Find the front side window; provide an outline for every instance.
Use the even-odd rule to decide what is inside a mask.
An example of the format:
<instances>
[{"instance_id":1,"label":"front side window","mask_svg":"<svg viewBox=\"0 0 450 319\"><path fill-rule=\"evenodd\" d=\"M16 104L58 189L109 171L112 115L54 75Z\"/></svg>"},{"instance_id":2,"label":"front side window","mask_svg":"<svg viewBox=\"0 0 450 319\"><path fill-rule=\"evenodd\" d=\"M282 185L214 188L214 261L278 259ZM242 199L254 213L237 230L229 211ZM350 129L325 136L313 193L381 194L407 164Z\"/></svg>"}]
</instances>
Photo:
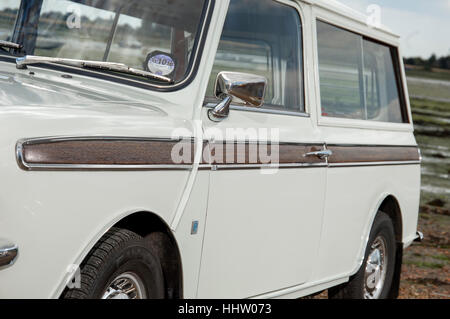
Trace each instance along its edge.
<instances>
[{"instance_id":1,"label":"front side window","mask_svg":"<svg viewBox=\"0 0 450 319\"><path fill-rule=\"evenodd\" d=\"M344 30L324 22L318 20L317 25L318 55L319 59L319 73L322 116L398 123L408 122L404 111L404 103L401 98L399 76L395 71L396 62L394 49L388 46L363 37L358 34Z\"/></svg>"},{"instance_id":2,"label":"front side window","mask_svg":"<svg viewBox=\"0 0 450 319\"><path fill-rule=\"evenodd\" d=\"M229 9L216 56L212 74L210 78L207 93L207 100L214 100L214 83L219 72L226 71L241 72L265 76L268 81L265 98L265 103L262 108L269 109L296 112L304 112L303 87L303 68L301 20L296 9L273 0L231 0Z\"/></svg>"},{"instance_id":3,"label":"front side window","mask_svg":"<svg viewBox=\"0 0 450 319\"><path fill-rule=\"evenodd\" d=\"M130 67L169 77L178 83L185 77L193 63L195 47L199 39L204 9L207 4L207 0L134 0L128 1L106 0L28 0L27 10L23 12L23 23L20 27L16 41L23 43L26 54L63 58L124 63Z\"/></svg>"},{"instance_id":4,"label":"front side window","mask_svg":"<svg viewBox=\"0 0 450 319\"><path fill-rule=\"evenodd\" d=\"M15 22L20 5L20 0L2 0L0 3L0 40L11 41L14 29Z\"/></svg>"}]
</instances>

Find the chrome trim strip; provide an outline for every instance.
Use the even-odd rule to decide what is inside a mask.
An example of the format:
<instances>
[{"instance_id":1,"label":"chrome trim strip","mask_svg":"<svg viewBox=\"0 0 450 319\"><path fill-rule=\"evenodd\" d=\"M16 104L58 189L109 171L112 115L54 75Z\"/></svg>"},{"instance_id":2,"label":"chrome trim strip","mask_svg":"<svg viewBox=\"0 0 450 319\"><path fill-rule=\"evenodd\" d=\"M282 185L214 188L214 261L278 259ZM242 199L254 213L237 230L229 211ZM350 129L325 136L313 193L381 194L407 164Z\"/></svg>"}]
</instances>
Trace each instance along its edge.
<instances>
[{"instance_id":1,"label":"chrome trim strip","mask_svg":"<svg viewBox=\"0 0 450 319\"><path fill-rule=\"evenodd\" d=\"M17 258L19 250L17 245L9 242L3 239L0 239L0 269L9 266L13 265Z\"/></svg>"},{"instance_id":2,"label":"chrome trim strip","mask_svg":"<svg viewBox=\"0 0 450 319\"><path fill-rule=\"evenodd\" d=\"M228 164L230 165L222 164L202 164L198 167L201 169L223 170L236 169L264 169L303 168L326 167L332 168L347 167L359 167L382 166L405 165L418 165L422 163L415 161L405 161L403 162L378 162L356 163L335 164L319 163L300 163L278 164Z\"/></svg>"},{"instance_id":3,"label":"chrome trim strip","mask_svg":"<svg viewBox=\"0 0 450 319\"><path fill-rule=\"evenodd\" d=\"M47 137L29 138L20 139L17 143L20 144L26 144L28 145L46 143L62 142L71 141L87 141L96 140L119 141L139 141L146 142L150 141L165 142L179 142L183 140L188 140L193 141L193 138L174 138L142 137L110 136L52 136Z\"/></svg>"},{"instance_id":4,"label":"chrome trim strip","mask_svg":"<svg viewBox=\"0 0 450 319\"><path fill-rule=\"evenodd\" d=\"M331 168L348 167L363 166L381 166L402 165L419 165L422 163L419 161L389 161L387 162L360 162L340 163L333 163L329 164L330 169Z\"/></svg>"},{"instance_id":5,"label":"chrome trim strip","mask_svg":"<svg viewBox=\"0 0 450 319\"><path fill-rule=\"evenodd\" d=\"M225 170L236 169L255 169L300 168L325 167L335 168L352 167L388 166L415 165L419 165L422 163L418 161L412 161L410 162L396 162L362 163L329 164L323 163L314 163L310 164L302 163L276 164L222 164L218 165L212 164L203 164L199 165L199 169ZM87 165L75 164L28 164L23 162L20 156L20 165L24 167L28 170L191 170L193 165L121 165Z\"/></svg>"},{"instance_id":6,"label":"chrome trim strip","mask_svg":"<svg viewBox=\"0 0 450 319\"><path fill-rule=\"evenodd\" d=\"M347 144L341 143L343 144L335 143L327 143L327 146L330 147L387 147L406 148L414 148L412 147L418 148L418 145L405 145L385 144Z\"/></svg>"},{"instance_id":7,"label":"chrome trim strip","mask_svg":"<svg viewBox=\"0 0 450 319\"><path fill-rule=\"evenodd\" d=\"M193 165L105 165L73 164L29 164L21 163L26 169L31 171L34 170L92 170L96 171L109 170L126 170L130 171L137 170L191 170Z\"/></svg>"},{"instance_id":8,"label":"chrome trim strip","mask_svg":"<svg viewBox=\"0 0 450 319\"><path fill-rule=\"evenodd\" d=\"M284 164L227 164L202 164L198 167L201 169L221 170L238 169L267 169L290 168L299 168L322 167L327 167L326 163L286 163Z\"/></svg>"}]
</instances>

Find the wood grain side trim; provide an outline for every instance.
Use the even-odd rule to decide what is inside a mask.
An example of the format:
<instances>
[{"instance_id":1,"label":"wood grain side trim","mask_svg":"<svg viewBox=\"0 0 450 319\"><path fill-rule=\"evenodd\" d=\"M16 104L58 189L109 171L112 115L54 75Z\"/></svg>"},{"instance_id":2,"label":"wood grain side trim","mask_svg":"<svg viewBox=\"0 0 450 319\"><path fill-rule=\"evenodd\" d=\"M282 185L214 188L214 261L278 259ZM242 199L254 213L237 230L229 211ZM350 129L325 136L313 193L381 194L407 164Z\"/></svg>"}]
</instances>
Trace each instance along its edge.
<instances>
[{"instance_id":1,"label":"wood grain side trim","mask_svg":"<svg viewBox=\"0 0 450 319\"><path fill-rule=\"evenodd\" d=\"M347 146L344 145L340 146L327 146L334 154L328 158L328 163L331 164L366 163L389 162L399 162L420 161L420 156L419 149L414 146Z\"/></svg>"},{"instance_id":2,"label":"wood grain side trim","mask_svg":"<svg viewBox=\"0 0 450 319\"><path fill-rule=\"evenodd\" d=\"M214 165L226 166L245 165L290 164L326 164L326 160L321 160L316 157L304 156L309 152L317 151L323 148L323 144L310 144L312 145L289 143L274 144L242 143L216 143L207 143L206 153L211 157L205 162Z\"/></svg>"},{"instance_id":3,"label":"wood grain side trim","mask_svg":"<svg viewBox=\"0 0 450 319\"><path fill-rule=\"evenodd\" d=\"M195 144L193 139L178 140L170 139L156 139L113 137L75 137L71 138L46 138L22 140L17 143L16 154L19 165L23 170L78 170L94 170L122 169L126 170L157 169L191 169L194 162ZM326 147L334 153L327 160L320 159L315 156L304 156L308 153L322 150L325 146L321 144L299 144L295 143L263 144L244 142L240 143L232 142L204 142L202 146L203 157L199 168L238 169L254 169L274 165L280 168L358 166L419 164L421 159L419 149L415 146L337 145L330 145ZM183 154L182 158L172 159L174 150L189 150L189 154Z\"/></svg>"},{"instance_id":4,"label":"wood grain side trim","mask_svg":"<svg viewBox=\"0 0 450 319\"><path fill-rule=\"evenodd\" d=\"M17 145L17 158L20 166L24 169L44 169L48 168L63 169L87 169L92 168L103 169L134 168L138 169L153 168L153 166L174 166L174 168L186 168L192 165L194 157L194 143L190 140L152 139L115 138L110 137L74 138L39 139L19 141ZM191 150L187 162L177 163L172 160L172 151L177 144L181 147L185 147Z\"/></svg>"}]
</instances>

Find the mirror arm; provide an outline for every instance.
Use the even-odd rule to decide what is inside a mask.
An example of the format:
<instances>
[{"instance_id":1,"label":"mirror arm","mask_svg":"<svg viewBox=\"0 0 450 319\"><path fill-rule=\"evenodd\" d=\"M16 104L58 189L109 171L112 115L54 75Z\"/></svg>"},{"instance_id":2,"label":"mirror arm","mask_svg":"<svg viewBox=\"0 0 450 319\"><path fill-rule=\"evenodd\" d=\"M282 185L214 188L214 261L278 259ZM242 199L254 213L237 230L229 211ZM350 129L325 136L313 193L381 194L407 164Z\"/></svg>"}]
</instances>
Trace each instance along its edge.
<instances>
[{"instance_id":1,"label":"mirror arm","mask_svg":"<svg viewBox=\"0 0 450 319\"><path fill-rule=\"evenodd\" d=\"M230 107L232 100L233 99L231 95L225 94L221 94L220 97L223 100L212 109L208 110L208 116L210 120L216 122L220 122L226 118L228 117L230 111Z\"/></svg>"}]
</instances>

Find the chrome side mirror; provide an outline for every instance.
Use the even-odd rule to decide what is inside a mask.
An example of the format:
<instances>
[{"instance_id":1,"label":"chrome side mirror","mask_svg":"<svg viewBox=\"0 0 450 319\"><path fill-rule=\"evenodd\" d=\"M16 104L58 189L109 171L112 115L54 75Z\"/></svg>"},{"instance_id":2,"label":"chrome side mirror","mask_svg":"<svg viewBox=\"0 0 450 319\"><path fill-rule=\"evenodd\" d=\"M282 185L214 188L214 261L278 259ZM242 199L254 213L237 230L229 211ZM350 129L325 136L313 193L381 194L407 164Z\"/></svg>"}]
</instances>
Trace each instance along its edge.
<instances>
[{"instance_id":1,"label":"chrome side mirror","mask_svg":"<svg viewBox=\"0 0 450 319\"><path fill-rule=\"evenodd\" d=\"M228 117L231 103L249 107L260 107L264 102L264 96L267 85L267 81L265 77L250 74L233 72L220 72L217 77L215 87L215 93L216 97L222 100L217 106L207 112L211 121L219 122Z\"/></svg>"}]
</instances>

